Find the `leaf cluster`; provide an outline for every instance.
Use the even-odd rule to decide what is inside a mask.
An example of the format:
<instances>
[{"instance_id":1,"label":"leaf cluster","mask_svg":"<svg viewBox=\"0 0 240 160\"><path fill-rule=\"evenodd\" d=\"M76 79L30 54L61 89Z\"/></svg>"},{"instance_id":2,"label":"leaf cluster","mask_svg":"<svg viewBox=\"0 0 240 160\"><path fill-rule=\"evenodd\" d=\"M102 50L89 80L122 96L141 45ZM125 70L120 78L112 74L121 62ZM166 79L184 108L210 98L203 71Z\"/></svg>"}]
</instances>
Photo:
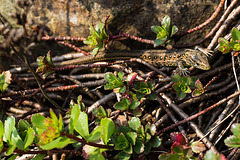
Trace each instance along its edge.
<instances>
[{"instance_id":1,"label":"leaf cluster","mask_svg":"<svg viewBox=\"0 0 240 160\"><path fill-rule=\"evenodd\" d=\"M153 32L157 34L156 40L154 42L154 47L156 47L165 44L166 46L166 48L171 49L173 46L175 42L174 41L173 36L178 30L178 28L174 25L171 24L171 20L169 16L167 15L162 19L161 26L152 26L151 28Z\"/></svg>"},{"instance_id":2,"label":"leaf cluster","mask_svg":"<svg viewBox=\"0 0 240 160\"><path fill-rule=\"evenodd\" d=\"M117 77L111 73L106 73L105 75L105 79L107 83L104 88L107 90L112 90L116 93L120 94L122 98L120 102L115 103L114 108L119 109L117 110L126 111L124 110L131 111L135 115L140 115L141 113L140 105L143 100L147 98L147 99L152 100L156 100L156 92L153 91L154 87L152 83L150 82L146 82L148 83L136 81L135 80L137 76L137 73L133 73L129 74L126 78L126 80L124 80L124 76L123 72L119 72Z\"/></svg>"},{"instance_id":3,"label":"leaf cluster","mask_svg":"<svg viewBox=\"0 0 240 160\"><path fill-rule=\"evenodd\" d=\"M117 132L113 138L113 143L115 144L115 148L116 150L120 150L119 154L117 154L115 158L120 159L129 159L133 154L133 157L138 155L142 153L147 154L149 153L151 148L154 147L159 147L161 144L161 139L156 135L156 126L153 124L148 123L145 126L141 125L140 119L136 117L134 117L128 122L128 126L120 126Z\"/></svg>"},{"instance_id":4,"label":"leaf cluster","mask_svg":"<svg viewBox=\"0 0 240 160\"><path fill-rule=\"evenodd\" d=\"M186 76L182 77L180 75L176 74L172 77L172 81L174 82L173 87L173 89L177 92L177 96L180 100L186 97L187 93L190 93L192 92L192 98L193 97L199 96L204 93L204 89L202 84L197 78L193 77ZM191 88L196 88L193 91L193 93L191 90Z\"/></svg>"},{"instance_id":5,"label":"leaf cluster","mask_svg":"<svg viewBox=\"0 0 240 160\"><path fill-rule=\"evenodd\" d=\"M233 28L231 34L232 37L229 42L227 39L223 38L219 38L219 45L220 45L218 49L220 51L224 54L228 53L232 51L236 52L240 51L240 32L237 28Z\"/></svg>"},{"instance_id":6,"label":"leaf cluster","mask_svg":"<svg viewBox=\"0 0 240 160\"><path fill-rule=\"evenodd\" d=\"M36 72L39 73L40 71L43 78L44 79L45 79L54 72L52 68L54 68L55 67L52 61L51 53L49 51L46 56L41 56L37 58L38 69L37 67Z\"/></svg>"},{"instance_id":7,"label":"leaf cluster","mask_svg":"<svg viewBox=\"0 0 240 160\"><path fill-rule=\"evenodd\" d=\"M90 31L90 35L84 42L84 44L86 44L90 46L93 50L92 52L95 57L99 51L103 51L105 50L105 46L107 39L108 41L108 36L106 32L106 27L105 29L106 25L106 21L104 22L99 22L95 27L95 28L92 26L91 25L89 29Z\"/></svg>"}]
</instances>

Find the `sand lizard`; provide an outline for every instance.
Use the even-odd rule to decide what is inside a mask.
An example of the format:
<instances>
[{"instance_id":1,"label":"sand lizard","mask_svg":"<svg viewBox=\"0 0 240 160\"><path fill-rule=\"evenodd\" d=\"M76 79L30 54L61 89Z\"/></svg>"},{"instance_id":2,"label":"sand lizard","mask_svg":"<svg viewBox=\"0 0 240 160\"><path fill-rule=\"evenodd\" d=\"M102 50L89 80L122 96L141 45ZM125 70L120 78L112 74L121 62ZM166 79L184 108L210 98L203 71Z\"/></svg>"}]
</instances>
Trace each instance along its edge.
<instances>
[{"instance_id":1,"label":"sand lizard","mask_svg":"<svg viewBox=\"0 0 240 160\"><path fill-rule=\"evenodd\" d=\"M80 64L84 64L102 61L117 60L135 58L140 58L145 61L157 67L166 66L178 66L180 70L183 69L183 66L191 66L200 69L205 70L209 70L210 66L207 57L211 53L200 48L199 50L195 49L196 50L190 49L168 50L146 50L124 51L119 51L112 53L106 53L104 52L100 53L96 56L95 57L91 55L89 56L83 56L83 57L71 60L65 61L55 64L57 66L73 65Z\"/></svg>"}]
</instances>

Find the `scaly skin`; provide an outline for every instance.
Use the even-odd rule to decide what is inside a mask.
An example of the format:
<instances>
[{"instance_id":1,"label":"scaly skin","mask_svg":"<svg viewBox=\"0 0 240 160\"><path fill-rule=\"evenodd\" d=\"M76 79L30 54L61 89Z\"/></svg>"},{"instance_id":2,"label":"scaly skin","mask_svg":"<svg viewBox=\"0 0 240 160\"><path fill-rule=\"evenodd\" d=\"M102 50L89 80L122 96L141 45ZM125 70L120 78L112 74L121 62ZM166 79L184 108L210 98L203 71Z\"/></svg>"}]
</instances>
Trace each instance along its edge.
<instances>
[{"instance_id":1,"label":"scaly skin","mask_svg":"<svg viewBox=\"0 0 240 160\"><path fill-rule=\"evenodd\" d=\"M104 52L100 53L96 56L95 57L91 55L89 56L84 56L81 58L79 58L55 64L57 66L75 65L84 64L102 61L117 60L127 59L134 58L140 58L145 61L157 67L166 66L178 66L181 70L182 66L191 66L200 69L205 70L209 70L210 66L207 57L209 53L202 50L183 49L181 50L147 50L125 51L120 51L112 53L106 53Z\"/></svg>"}]
</instances>

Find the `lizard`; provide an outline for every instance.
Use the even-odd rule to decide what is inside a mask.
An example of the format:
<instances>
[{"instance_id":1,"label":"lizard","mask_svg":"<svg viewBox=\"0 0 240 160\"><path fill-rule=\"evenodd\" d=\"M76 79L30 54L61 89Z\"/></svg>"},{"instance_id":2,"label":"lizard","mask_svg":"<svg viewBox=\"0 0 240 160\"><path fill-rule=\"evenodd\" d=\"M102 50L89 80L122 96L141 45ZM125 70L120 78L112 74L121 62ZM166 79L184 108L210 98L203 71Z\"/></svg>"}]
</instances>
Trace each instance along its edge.
<instances>
[{"instance_id":1,"label":"lizard","mask_svg":"<svg viewBox=\"0 0 240 160\"><path fill-rule=\"evenodd\" d=\"M190 66L203 70L209 70L210 66L208 61L207 56L211 55L209 52L201 48L197 48L199 49L187 49L165 50L145 50L123 51L119 51L111 53L105 52L98 53L96 56L91 55L87 56L83 56L83 57L54 64L57 66L75 65L84 64L102 61L118 60L123 59L139 58L150 64L157 67L166 66L175 66L179 67L180 71L182 71L186 68L182 68L185 66Z\"/></svg>"}]
</instances>

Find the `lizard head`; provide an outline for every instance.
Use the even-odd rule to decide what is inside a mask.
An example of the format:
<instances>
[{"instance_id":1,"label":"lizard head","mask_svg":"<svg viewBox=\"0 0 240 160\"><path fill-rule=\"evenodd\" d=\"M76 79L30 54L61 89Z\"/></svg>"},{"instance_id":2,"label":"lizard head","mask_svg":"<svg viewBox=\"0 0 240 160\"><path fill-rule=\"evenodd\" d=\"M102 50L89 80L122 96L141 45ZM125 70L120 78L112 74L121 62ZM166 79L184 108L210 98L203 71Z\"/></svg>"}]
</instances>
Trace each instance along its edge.
<instances>
[{"instance_id":1,"label":"lizard head","mask_svg":"<svg viewBox=\"0 0 240 160\"><path fill-rule=\"evenodd\" d=\"M189 61L190 65L196 68L203 70L209 70L211 68L206 54L200 51L197 51L197 50L192 54L190 54L189 59Z\"/></svg>"}]
</instances>

